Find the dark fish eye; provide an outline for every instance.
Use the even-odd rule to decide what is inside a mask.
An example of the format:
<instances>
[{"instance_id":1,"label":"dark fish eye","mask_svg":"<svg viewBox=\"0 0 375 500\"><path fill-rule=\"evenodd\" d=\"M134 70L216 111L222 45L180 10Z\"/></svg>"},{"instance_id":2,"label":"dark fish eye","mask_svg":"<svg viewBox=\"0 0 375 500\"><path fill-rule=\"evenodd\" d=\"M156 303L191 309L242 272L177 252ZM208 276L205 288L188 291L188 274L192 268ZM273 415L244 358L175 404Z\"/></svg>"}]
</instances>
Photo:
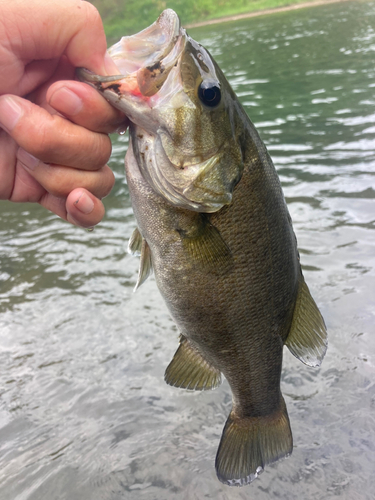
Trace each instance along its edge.
<instances>
[{"instance_id":1,"label":"dark fish eye","mask_svg":"<svg viewBox=\"0 0 375 500\"><path fill-rule=\"evenodd\" d=\"M219 104L221 100L221 93L220 88L214 85L209 87L203 87L203 84L201 84L198 89L198 96L202 103L206 105L206 106L213 107Z\"/></svg>"}]
</instances>

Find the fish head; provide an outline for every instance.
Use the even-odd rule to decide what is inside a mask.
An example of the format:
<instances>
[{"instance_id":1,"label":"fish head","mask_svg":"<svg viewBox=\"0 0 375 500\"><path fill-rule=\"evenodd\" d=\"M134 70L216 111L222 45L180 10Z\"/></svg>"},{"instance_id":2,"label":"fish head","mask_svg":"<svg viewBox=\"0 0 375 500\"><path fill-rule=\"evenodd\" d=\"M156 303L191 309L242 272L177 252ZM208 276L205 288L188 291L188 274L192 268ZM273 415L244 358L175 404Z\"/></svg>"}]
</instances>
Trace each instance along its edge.
<instances>
[{"instance_id":1,"label":"fish head","mask_svg":"<svg viewBox=\"0 0 375 500\"><path fill-rule=\"evenodd\" d=\"M214 212L231 202L233 190L241 177L243 169L243 162L235 111L239 104L233 91L219 68L207 50L191 38L181 26L179 18L173 10L167 8L151 26L137 34L124 37L109 49L108 53L119 69L119 75L104 77L95 75L82 68L78 70L78 77L97 88L111 104L124 112L131 122L130 131L133 148L141 174L156 192L175 206L201 212Z\"/></svg>"}]
</instances>

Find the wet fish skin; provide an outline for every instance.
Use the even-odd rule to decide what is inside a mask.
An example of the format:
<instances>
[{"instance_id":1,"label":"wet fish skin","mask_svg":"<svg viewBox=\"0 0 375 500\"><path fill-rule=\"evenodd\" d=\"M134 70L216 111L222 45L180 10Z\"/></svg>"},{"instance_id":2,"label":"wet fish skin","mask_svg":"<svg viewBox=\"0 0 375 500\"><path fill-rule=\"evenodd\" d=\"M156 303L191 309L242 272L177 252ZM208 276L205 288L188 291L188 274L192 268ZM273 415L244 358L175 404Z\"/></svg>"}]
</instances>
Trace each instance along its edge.
<instances>
[{"instance_id":1,"label":"wet fish skin","mask_svg":"<svg viewBox=\"0 0 375 500\"><path fill-rule=\"evenodd\" d=\"M153 192L140 176L136 175L137 162L128 151L126 162L127 177L135 214L141 233L150 246L157 284L183 337L197 352L198 363L200 354L213 367L222 372L229 382L233 395L232 420L247 423L245 432L230 438L240 444L251 438L249 453L255 452L255 456L250 455L242 468L248 471L234 475L237 465L227 470L226 460L235 460L222 458L231 446L220 445L217 461L218 477L227 484L246 483L254 479L265 464L292 453L292 438L285 406L280 390L283 344L286 339L291 322L298 289L299 266L294 237L276 177L271 191L264 175L264 165L259 161L252 161L253 171L245 167L242 179L234 190L232 203L215 214L203 215L173 207ZM213 248L200 254L199 234L202 227L208 224L217 229L227 248L213 243ZM268 443L268 427L262 428L263 416L267 422L272 418L280 436ZM178 365L167 370L167 381L172 385L182 369ZM186 250L186 243L195 244L194 233L198 233L196 257ZM184 387L195 384L188 369L184 380L177 385ZM247 429L257 430L260 437L265 436L263 443ZM266 232L265 226L274 224L279 230ZM248 195L252 186L257 192L256 198ZM268 282L279 286L264 286ZM200 377L208 377L207 370Z\"/></svg>"},{"instance_id":2,"label":"wet fish skin","mask_svg":"<svg viewBox=\"0 0 375 500\"><path fill-rule=\"evenodd\" d=\"M176 49L165 68L160 88L144 80L150 73L147 58L152 61L152 67L163 67L164 58L171 54L158 43L158 50L164 54L159 61L149 53L136 73L131 72L113 87L111 82L92 82L112 103L130 116L130 144L125 160L126 175L138 228L129 246L132 252L141 252L141 267L137 287L145 280L152 266L159 289L181 333L180 345L165 374L166 383L179 387L199 390L212 389L219 385L224 373L232 390L233 406L224 429L216 460L217 475L224 484L241 486L254 480L267 464L289 455L293 446L288 414L280 388L283 344L287 345L292 353L308 365L319 365L326 351L326 332L324 322L304 282L293 228L277 174L265 147L218 66L205 49L189 37L179 26L173 11L167 10L152 27L138 35L136 43L149 42L151 35L159 42L158 31L173 33ZM198 91L203 84L210 88L219 88L221 97L218 106L208 106L201 102ZM140 92L139 74L147 96ZM173 46L167 36L167 47Z\"/></svg>"}]
</instances>

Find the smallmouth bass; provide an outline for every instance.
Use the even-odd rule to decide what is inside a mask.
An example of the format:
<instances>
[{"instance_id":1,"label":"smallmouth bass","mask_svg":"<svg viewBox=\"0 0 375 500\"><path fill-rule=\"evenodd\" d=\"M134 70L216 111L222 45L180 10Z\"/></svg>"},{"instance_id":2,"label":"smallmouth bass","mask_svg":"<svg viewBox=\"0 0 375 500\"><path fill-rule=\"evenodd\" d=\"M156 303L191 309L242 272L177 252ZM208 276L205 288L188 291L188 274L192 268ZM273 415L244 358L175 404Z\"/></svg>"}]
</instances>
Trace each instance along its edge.
<instances>
[{"instance_id":1,"label":"smallmouth bass","mask_svg":"<svg viewBox=\"0 0 375 500\"><path fill-rule=\"evenodd\" d=\"M233 406L223 431L215 462L218 477L224 484L240 486L250 483L262 472L265 466L291 454L293 445L287 409L280 389L283 345L287 346L294 355L309 366L319 366L326 352L327 336L324 321L305 283L301 270L295 235L276 171L264 145L220 69L207 51L187 35L174 11L166 9L154 24L136 35L124 37L108 50L121 74L108 77L97 76L83 69L78 70L79 79L91 84L130 119L130 144L125 160L127 182L138 227L129 242L129 250L142 256L136 289L145 281L153 268L158 287L181 334L179 346L165 373L165 380L170 385L192 390L215 389L221 382L221 373L226 377L232 390Z\"/></svg>"}]
</instances>

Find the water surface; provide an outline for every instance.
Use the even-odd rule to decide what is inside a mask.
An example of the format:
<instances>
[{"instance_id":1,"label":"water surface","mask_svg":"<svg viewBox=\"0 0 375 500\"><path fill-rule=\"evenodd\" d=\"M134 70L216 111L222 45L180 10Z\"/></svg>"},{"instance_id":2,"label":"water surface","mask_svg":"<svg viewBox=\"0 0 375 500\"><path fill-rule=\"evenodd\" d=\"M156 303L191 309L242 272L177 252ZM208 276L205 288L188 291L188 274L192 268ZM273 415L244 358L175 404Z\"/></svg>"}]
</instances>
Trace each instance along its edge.
<instances>
[{"instance_id":1,"label":"water surface","mask_svg":"<svg viewBox=\"0 0 375 500\"><path fill-rule=\"evenodd\" d=\"M232 489L219 483L214 472L214 458L223 426L231 405L230 391L226 381L218 390L200 394L171 388L163 382L163 373L178 344L178 333L151 278L133 295L139 261L126 253L127 241L135 226L123 171L123 160L128 138L115 136L111 164L118 182L106 202L107 216L92 234L71 226L36 206L0 203L0 499L7 500L232 499L333 499L368 500L373 498L375 461L375 237L375 3L343 3L189 30L192 36L207 46L222 67L270 151L279 172L297 236L306 280L325 318L329 331L329 349L321 369L307 368L285 350L282 386L295 438L292 458L268 467L259 479L246 488Z\"/></svg>"}]
</instances>

